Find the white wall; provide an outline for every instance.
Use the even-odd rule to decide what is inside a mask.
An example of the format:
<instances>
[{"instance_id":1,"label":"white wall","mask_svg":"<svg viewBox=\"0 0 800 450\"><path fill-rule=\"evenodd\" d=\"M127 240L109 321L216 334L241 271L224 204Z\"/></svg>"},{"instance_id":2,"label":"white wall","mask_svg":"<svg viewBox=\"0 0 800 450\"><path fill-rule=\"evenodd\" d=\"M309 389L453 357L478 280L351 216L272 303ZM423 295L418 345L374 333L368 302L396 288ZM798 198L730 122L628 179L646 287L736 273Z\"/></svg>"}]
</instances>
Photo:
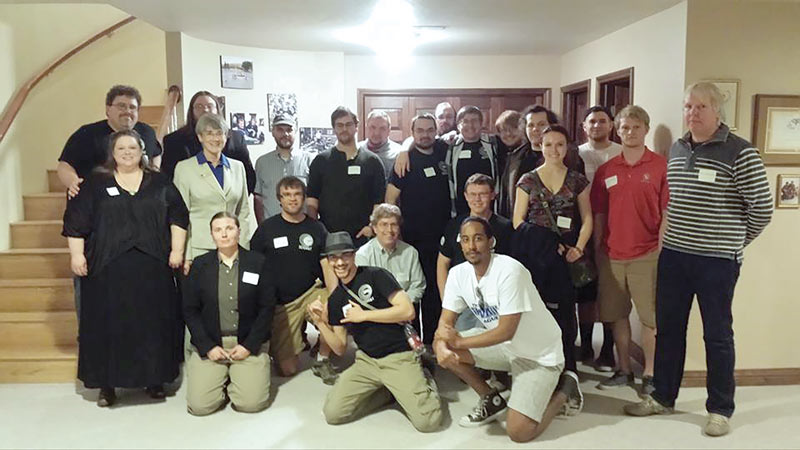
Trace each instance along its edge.
<instances>
[{"instance_id":1,"label":"white wall","mask_svg":"<svg viewBox=\"0 0 800 450\"><path fill-rule=\"evenodd\" d=\"M534 55L489 55L467 56L418 56L413 58L411 64L400 68L388 69L382 66L375 56L347 55L345 59L344 89L347 105L355 110L357 103L357 89L404 89L427 88L551 88L554 108L560 108L558 97L560 77L560 56Z\"/></svg>"},{"instance_id":2,"label":"white wall","mask_svg":"<svg viewBox=\"0 0 800 450\"><path fill-rule=\"evenodd\" d=\"M651 131L647 139L649 147L662 152L682 133L681 107L685 67L687 15L687 1L639 21L562 55L561 61L561 87L592 78L590 104L596 104L596 78L605 74L634 66L633 102L646 109L651 119ZM669 139L664 135L669 132Z\"/></svg>"},{"instance_id":3,"label":"white wall","mask_svg":"<svg viewBox=\"0 0 800 450\"><path fill-rule=\"evenodd\" d=\"M296 93L298 105L298 121L300 127L330 127L330 113L344 101L344 54L335 52L315 52L276 50L228 45L194 38L181 33L182 78L186 102L196 91L205 90L225 96L228 116L233 112L256 113L267 121L267 93ZM220 72L220 55L252 58L254 69L254 86L253 90L221 89ZM268 133L264 145L248 145L253 162L261 155L274 149L274 141Z\"/></svg>"}]
</instances>

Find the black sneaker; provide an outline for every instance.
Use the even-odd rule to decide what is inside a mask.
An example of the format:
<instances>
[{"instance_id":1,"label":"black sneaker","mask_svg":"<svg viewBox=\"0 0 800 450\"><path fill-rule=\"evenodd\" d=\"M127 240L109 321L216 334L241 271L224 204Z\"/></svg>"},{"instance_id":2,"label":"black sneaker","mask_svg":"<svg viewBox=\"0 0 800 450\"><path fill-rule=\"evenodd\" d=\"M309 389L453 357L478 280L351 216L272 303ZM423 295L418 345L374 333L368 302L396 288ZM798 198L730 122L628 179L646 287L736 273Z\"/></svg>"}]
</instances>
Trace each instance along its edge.
<instances>
[{"instance_id":1,"label":"black sneaker","mask_svg":"<svg viewBox=\"0 0 800 450\"><path fill-rule=\"evenodd\" d=\"M652 376L642 376L642 384L640 390L640 397L645 397L651 395L655 390L653 378Z\"/></svg>"},{"instance_id":2,"label":"black sneaker","mask_svg":"<svg viewBox=\"0 0 800 450\"><path fill-rule=\"evenodd\" d=\"M489 422L496 420L498 417L507 407L506 400L501 396L497 390L493 390L481 398L472 413L462 417L458 424L463 427L476 427Z\"/></svg>"},{"instance_id":3,"label":"black sneaker","mask_svg":"<svg viewBox=\"0 0 800 450\"><path fill-rule=\"evenodd\" d=\"M579 414L582 410L584 402L584 398L580 388L578 375L573 372L568 370L562 373L556 390L565 394L567 399L559 414L568 417Z\"/></svg>"},{"instance_id":4,"label":"black sneaker","mask_svg":"<svg viewBox=\"0 0 800 450\"><path fill-rule=\"evenodd\" d=\"M101 388L99 394L97 402L97 407L108 407L113 406L117 399L114 388Z\"/></svg>"},{"instance_id":5,"label":"black sneaker","mask_svg":"<svg viewBox=\"0 0 800 450\"><path fill-rule=\"evenodd\" d=\"M631 373L624 373L618 369L613 375L606 379L600 382L597 386L597 388L603 390L616 388L626 386L634 386L634 375Z\"/></svg>"}]
</instances>

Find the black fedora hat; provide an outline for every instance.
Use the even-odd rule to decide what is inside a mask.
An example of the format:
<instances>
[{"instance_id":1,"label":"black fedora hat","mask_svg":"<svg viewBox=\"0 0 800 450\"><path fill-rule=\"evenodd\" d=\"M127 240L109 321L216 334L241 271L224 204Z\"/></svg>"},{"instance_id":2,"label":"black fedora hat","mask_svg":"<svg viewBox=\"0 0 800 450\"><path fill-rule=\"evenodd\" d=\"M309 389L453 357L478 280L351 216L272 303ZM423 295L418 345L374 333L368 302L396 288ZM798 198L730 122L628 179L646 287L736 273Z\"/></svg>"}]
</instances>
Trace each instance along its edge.
<instances>
[{"instance_id":1,"label":"black fedora hat","mask_svg":"<svg viewBox=\"0 0 800 450\"><path fill-rule=\"evenodd\" d=\"M345 231L329 233L326 239L324 252L323 256L329 256L349 252L353 252L356 250L351 236Z\"/></svg>"}]
</instances>

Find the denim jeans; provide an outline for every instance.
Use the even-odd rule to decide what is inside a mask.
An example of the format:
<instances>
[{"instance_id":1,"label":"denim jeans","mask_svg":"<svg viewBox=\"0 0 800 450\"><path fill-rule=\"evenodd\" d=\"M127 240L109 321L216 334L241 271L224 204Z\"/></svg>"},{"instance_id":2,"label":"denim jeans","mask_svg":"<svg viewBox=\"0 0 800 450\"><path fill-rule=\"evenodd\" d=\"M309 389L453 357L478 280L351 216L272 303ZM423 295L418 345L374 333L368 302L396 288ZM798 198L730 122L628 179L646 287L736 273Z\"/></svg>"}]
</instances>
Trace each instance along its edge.
<instances>
[{"instance_id":1,"label":"denim jeans","mask_svg":"<svg viewBox=\"0 0 800 450\"><path fill-rule=\"evenodd\" d=\"M733 414L735 385L734 373L735 355L732 321L732 301L735 287L740 271L740 264L733 260L695 255L663 248L658 262L656 314L657 333L655 357L654 378L655 391L652 395L655 400L667 407L673 407L677 398L684 370L687 328L691 306L696 294L702 319L707 365L707 411L729 417Z\"/></svg>"}]
</instances>

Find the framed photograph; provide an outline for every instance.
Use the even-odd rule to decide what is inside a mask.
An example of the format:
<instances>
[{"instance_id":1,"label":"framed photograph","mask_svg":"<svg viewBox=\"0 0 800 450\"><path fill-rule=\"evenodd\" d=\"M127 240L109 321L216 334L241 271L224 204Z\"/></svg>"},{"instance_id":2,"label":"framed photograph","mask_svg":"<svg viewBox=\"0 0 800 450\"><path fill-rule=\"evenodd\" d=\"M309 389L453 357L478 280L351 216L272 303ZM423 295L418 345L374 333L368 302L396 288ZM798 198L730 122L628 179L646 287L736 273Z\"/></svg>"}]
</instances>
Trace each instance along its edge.
<instances>
[{"instance_id":1,"label":"framed photograph","mask_svg":"<svg viewBox=\"0 0 800 450\"><path fill-rule=\"evenodd\" d=\"M800 174L780 174L778 176L776 198L776 208L800 208Z\"/></svg>"},{"instance_id":2,"label":"framed photograph","mask_svg":"<svg viewBox=\"0 0 800 450\"><path fill-rule=\"evenodd\" d=\"M323 128L301 127L299 132L300 142L300 148L311 153L317 153L328 149L332 147L336 144L336 136L332 128Z\"/></svg>"},{"instance_id":3,"label":"framed photograph","mask_svg":"<svg viewBox=\"0 0 800 450\"><path fill-rule=\"evenodd\" d=\"M792 95L772 95L756 94L755 99L752 138L756 147L760 149L765 165L800 165L800 96Z\"/></svg>"},{"instance_id":4,"label":"framed photograph","mask_svg":"<svg viewBox=\"0 0 800 450\"><path fill-rule=\"evenodd\" d=\"M220 56L221 84L222 88L241 89L253 89L253 61L245 58L225 56Z\"/></svg>"},{"instance_id":5,"label":"framed photograph","mask_svg":"<svg viewBox=\"0 0 800 450\"><path fill-rule=\"evenodd\" d=\"M254 113L231 113L230 118L230 122L231 130L236 130L241 132L244 136L245 143L249 145L258 145L263 144L265 140L264 125L264 121L263 117L259 118L258 114Z\"/></svg>"},{"instance_id":6,"label":"framed photograph","mask_svg":"<svg viewBox=\"0 0 800 450\"><path fill-rule=\"evenodd\" d=\"M281 94L267 93L268 118L271 130L271 128L274 117L280 114L287 114L297 119L297 101L295 93Z\"/></svg>"},{"instance_id":7,"label":"framed photograph","mask_svg":"<svg viewBox=\"0 0 800 450\"><path fill-rule=\"evenodd\" d=\"M738 116L739 102L740 80L706 80L717 86L722 93L724 98L723 104L721 110L722 115L721 120L733 131L737 130L739 121Z\"/></svg>"}]
</instances>

